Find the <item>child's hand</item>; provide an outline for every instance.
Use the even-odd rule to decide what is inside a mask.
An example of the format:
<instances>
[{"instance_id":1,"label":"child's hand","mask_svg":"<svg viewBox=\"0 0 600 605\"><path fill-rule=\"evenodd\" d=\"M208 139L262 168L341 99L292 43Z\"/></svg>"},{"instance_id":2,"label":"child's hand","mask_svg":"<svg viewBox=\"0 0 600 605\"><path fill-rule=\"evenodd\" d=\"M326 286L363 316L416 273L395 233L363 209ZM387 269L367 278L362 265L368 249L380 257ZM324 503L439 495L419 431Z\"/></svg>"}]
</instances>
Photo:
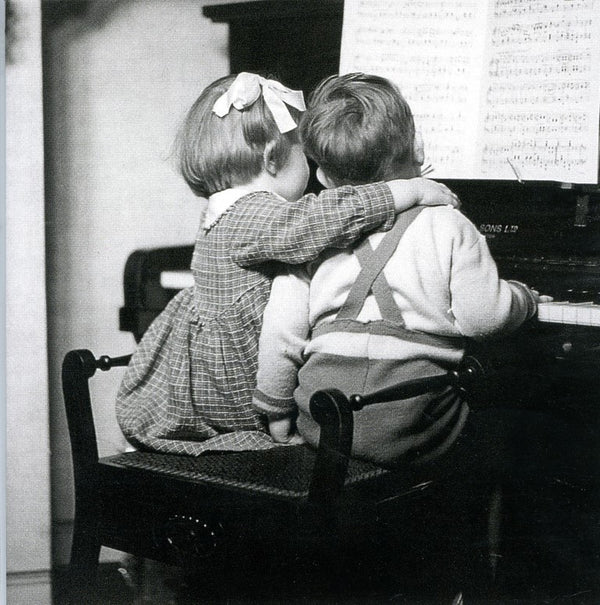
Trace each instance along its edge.
<instances>
[{"instance_id":1,"label":"child's hand","mask_svg":"<svg viewBox=\"0 0 600 605\"><path fill-rule=\"evenodd\" d=\"M540 294L537 290L531 289L530 289L536 301L536 303L545 303L554 301L552 296Z\"/></svg>"},{"instance_id":2,"label":"child's hand","mask_svg":"<svg viewBox=\"0 0 600 605\"><path fill-rule=\"evenodd\" d=\"M394 199L396 212L398 213L417 205L429 206L450 205L457 208L460 207L460 199L449 188L442 184L426 178L419 177L410 179L399 179L386 182L391 189Z\"/></svg>"},{"instance_id":3,"label":"child's hand","mask_svg":"<svg viewBox=\"0 0 600 605\"><path fill-rule=\"evenodd\" d=\"M278 443L284 443L292 445L305 443L305 441L295 430L295 424L293 423L291 417L269 421L269 431L274 441Z\"/></svg>"}]
</instances>

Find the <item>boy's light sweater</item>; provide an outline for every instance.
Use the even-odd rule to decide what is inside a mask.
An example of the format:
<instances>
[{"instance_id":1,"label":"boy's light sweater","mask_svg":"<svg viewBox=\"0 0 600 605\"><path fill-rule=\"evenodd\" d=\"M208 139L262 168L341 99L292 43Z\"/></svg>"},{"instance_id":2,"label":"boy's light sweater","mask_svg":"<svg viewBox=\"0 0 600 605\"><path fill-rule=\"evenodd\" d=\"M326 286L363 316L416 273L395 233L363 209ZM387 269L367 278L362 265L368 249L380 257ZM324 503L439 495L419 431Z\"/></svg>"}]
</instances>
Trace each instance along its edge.
<instances>
[{"instance_id":1,"label":"boy's light sweater","mask_svg":"<svg viewBox=\"0 0 600 605\"><path fill-rule=\"evenodd\" d=\"M254 404L260 411L273 418L295 410L293 394L297 384L297 371L307 357L317 351L352 357L407 360L425 358L452 364L458 363L464 352L461 337L483 339L515 330L536 311L536 302L530 290L524 285L499 279L497 269L484 238L472 223L458 211L449 207L424 208L406 231L384 272L408 330L456 338L455 345L446 347L408 341L385 335L327 333L310 341L311 330L335 317L360 271L360 264L351 249L327 252L305 270L291 269L275 279L265 313L259 348L259 364ZM370 295L357 320L366 322L381 319L375 299ZM385 234L378 232L369 237L374 249Z\"/></svg>"}]
</instances>

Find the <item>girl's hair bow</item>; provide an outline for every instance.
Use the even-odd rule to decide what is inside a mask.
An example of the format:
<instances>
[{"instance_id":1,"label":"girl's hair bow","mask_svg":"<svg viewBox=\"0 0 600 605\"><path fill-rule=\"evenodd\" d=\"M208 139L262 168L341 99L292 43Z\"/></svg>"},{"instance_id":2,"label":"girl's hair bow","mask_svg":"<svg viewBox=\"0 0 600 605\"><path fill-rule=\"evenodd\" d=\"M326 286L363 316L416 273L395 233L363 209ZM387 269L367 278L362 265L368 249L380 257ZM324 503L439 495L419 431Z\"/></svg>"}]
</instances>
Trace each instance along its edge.
<instances>
[{"instance_id":1,"label":"girl's hair bow","mask_svg":"<svg viewBox=\"0 0 600 605\"><path fill-rule=\"evenodd\" d=\"M262 94L265 102L272 114L280 133L287 133L298 126L292 117L286 105L290 105L300 111L305 111L306 108L302 91L291 90L277 81L264 78L256 74L241 72L235 79L228 90L219 97L215 103L212 110L218 117L223 117L229 113L231 106L238 110L250 107Z\"/></svg>"}]
</instances>

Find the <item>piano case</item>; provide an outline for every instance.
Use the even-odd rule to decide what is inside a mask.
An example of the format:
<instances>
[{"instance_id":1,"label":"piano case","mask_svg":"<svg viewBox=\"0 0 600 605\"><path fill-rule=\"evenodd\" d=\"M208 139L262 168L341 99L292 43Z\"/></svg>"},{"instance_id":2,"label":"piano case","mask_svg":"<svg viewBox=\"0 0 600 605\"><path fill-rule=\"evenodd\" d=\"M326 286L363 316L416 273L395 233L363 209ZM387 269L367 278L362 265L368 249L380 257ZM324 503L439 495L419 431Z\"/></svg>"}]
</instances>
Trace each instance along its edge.
<instances>
[{"instance_id":1,"label":"piano case","mask_svg":"<svg viewBox=\"0 0 600 605\"><path fill-rule=\"evenodd\" d=\"M127 259L124 272L124 304L119 313L119 330L133 333L135 340L139 342L143 334L152 322L179 290L191 280L189 271L193 252L193 245L178 246L136 250Z\"/></svg>"}]
</instances>

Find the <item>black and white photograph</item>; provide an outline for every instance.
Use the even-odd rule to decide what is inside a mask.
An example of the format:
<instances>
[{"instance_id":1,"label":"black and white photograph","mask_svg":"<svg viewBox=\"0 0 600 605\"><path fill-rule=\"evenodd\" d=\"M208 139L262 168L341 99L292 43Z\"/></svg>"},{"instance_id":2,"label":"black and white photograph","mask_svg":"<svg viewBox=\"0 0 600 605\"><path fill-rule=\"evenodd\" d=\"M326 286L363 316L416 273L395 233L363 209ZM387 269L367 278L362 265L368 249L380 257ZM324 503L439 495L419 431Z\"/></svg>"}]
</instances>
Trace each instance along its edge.
<instances>
[{"instance_id":1,"label":"black and white photograph","mask_svg":"<svg viewBox=\"0 0 600 605\"><path fill-rule=\"evenodd\" d=\"M1 597L10 605L523 605L600 603L600 0L5 0L4 349L5 453Z\"/></svg>"}]
</instances>

